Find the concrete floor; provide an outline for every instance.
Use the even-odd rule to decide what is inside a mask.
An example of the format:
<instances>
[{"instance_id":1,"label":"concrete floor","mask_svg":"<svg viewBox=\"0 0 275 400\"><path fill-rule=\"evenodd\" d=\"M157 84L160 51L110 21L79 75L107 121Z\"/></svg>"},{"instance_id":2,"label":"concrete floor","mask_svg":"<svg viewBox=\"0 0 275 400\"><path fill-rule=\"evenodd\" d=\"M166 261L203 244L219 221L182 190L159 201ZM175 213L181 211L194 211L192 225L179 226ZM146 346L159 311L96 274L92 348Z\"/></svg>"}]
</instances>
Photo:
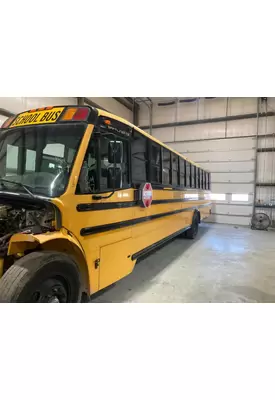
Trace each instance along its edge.
<instances>
[{"instance_id":1,"label":"concrete floor","mask_svg":"<svg viewBox=\"0 0 275 400\"><path fill-rule=\"evenodd\" d=\"M90 302L122 302L153 303L180 302L189 303L196 302L217 303L231 302L235 303L252 302L275 302L275 232L254 231L249 228L214 224L201 224L197 238L193 241L177 238L138 263L132 274L117 283L103 292L94 296Z\"/></svg>"}]
</instances>

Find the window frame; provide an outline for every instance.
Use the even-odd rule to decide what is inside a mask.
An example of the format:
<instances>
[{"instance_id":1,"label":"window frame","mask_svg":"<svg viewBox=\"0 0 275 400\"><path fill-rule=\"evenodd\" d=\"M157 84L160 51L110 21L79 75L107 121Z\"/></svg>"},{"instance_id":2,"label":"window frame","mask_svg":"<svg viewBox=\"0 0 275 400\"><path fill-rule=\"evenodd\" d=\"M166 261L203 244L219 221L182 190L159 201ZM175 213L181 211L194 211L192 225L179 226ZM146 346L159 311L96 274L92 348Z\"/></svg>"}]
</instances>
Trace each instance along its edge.
<instances>
[{"instance_id":1,"label":"window frame","mask_svg":"<svg viewBox=\"0 0 275 400\"><path fill-rule=\"evenodd\" d=\"M185 188L186 186L186 160L184 158L180 157L179 157L179 178L180 178L179 182L180 188ZM181 182L181 177L183 177L183 185ZM183 174L182 171L182 165L183 167ZM181 162L182 160L182 164Z\"/></svg>"},{"instance_id":2,"label":"window frame","mask_svg":"<svg viewBox=\"0 0 275 400\"><path fill-rule=\"evenodd\" d=\"M149 181L150 181L152 185L161 186L162 184L162 152L161 145L151 140L149 140L149 179L150 177ZM160 151L160 164L158 165L152 162L152 150L153 146L158 147L159 147ZM159 167L159 182L153 181L152 167Z\"/></svg>"},{"instance_id":3,"label":"window frame","mask_svg":"<svg viewBox=\"0 0 275 400\"><path fill-rule=\"evenodd\" d=\"M194 164L190 163L190 186L192 189L196 188L196 166Z\"/></svg>"},{"instance_id":4,"label":"window frame","mask_svg":"<svg viewBox=\"0 0 275 400\"><path fill-rule=\"evenodd\" d=\"M131 172L130 179L132 187L136 188L143 182L150 182L151 170L150 172L151 167L150 158L150 142L149 138L148 138L135 129L133 129L132 136L130 142L130 166ZM132 145L134 142L134 137L135 135L140 136L145 142L146 151L145 154L145 160L142 160L137 157L134 156L132 152L133 148L132 149ZM138 180L134 179L133 172L134 174L133 167L133 158L136 158L140 162L144 162L145 166L145 180Z\"/></svg>"},{"instance_id":5,"label":"window frame","mask_svg":"<svg viewBox=\"0 0 275 400\"><path fill-rule=\"evenodd\" d=\"M163 146L161 146L161 157L162 161L161 174L161 181L162 185L167 187L171 187L173 186L172 181L172 153L170 150ZM169 168L165 166L164 168L164 152L167 152L169 155ZM164 173L163 169L165 168L165 169L169 169L168 180L169 180L167 184L167 182L164 182Z\"/></svg>"},{"instance_id":6,"label":"window frame","mask_svg":"<svg viewBox=\"0 0 275 400\"><path fill-rule=\"evenodd\" d=\"M88 145L84 155L78 178L78 181L75 190L75 195L96 195L118 191L128 189L132 187L131 150L131 139L132 133L128 136L108 131L107 127L102 127L101 121L107 117L102 117L96 124L90 137ZM127 165L128 167L127 173L128 177L128 184L123 184L121 188L109 188L102 190L101 187L101 148L101 140L103 136L109 136L107 135L114 136L116 141L118 137L119 140L126 143L127 147L126 151L128 159ZM87 157L89 148L92 141L94 141L95 146L95 150L97 169L98 180L96 189L93 191L82 193L78 190L80 176L86 157ZM109 118L107 119L112 121L111 125L115 126L116 124L125 128L130 131L130 127L114 119Z\"/></svg>"},{"instance_id":7,"label":"window frame","mask_svg":"<svg viewBox=\"0 0 275 400\"><path fill-rule=\"evenodd\" d=\"M179 188L180 184L180 168L179 163L180 158L176 153L172 152L171 152L171 157L172 157L171 161L172 165L172 186L176 188ZM175 184L174 181L174 172L177 172L176 177L177 180ZM177 169L174 169L174 156L175 158L175 164Z\"/></svg>"},{"instance_id":8,"label":"window frame","mask_svg":"<svg viewBox=\"0 0 275 400\"><path fill-rule=\"evenodd\" d=\"M191 188L191 163L187 160L185 160L185 187L187 188ZM187 166L188 168L189 166L189 172L188 170Z\"/></svg>"}]
</instances>

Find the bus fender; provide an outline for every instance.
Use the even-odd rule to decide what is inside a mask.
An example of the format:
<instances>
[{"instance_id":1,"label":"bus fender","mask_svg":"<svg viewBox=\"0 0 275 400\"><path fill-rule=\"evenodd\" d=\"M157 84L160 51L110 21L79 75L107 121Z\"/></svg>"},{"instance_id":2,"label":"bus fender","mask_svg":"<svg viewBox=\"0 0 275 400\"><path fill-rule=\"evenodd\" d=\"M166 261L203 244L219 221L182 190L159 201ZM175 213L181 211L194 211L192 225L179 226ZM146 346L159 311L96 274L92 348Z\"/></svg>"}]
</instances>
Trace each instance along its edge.
<instances>
[{"instance_id":1,"label":"bus fender","mask_svg":"<svg viewBox=\"0 0 275 400\"><path fill-rule=\"evenodd\" d=\"M84 252L76 239L67 233L62 231L55 232L50 232L38 235L19 233L13 235L10 240L7 254L10 255L24 256L25 252L30 252L36 250L47 250L56 251L67 254L72 257L78 266L81 274L83 287L83 292L90 293L90 287L89 272L87 263Z\"/></svg>"}]
</instances>

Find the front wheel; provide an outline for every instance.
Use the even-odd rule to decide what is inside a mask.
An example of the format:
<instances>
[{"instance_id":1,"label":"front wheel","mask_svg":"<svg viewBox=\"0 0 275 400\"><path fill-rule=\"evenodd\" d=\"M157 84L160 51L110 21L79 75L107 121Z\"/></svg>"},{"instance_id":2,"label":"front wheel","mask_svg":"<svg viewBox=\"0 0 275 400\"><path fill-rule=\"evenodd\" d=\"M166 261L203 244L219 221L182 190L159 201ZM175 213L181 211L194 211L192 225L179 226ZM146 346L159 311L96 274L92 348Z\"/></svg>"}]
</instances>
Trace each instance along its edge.
<instances>
[{"instance_id":1,"label":"front wheel","mask_svg":"<svg viewBox=\"0 0 275 400\"><path fill-rule=\"evenodd\" d=\"M37 303L75 303L80 301L81 284L80 275L76 264L71 258L64 254L56 252L44 251L39 252L34 252L23 257L15 262L7 271L0 280L0 302Z\"/></svg>"},{"instance_id":2,"label":"front wheel","mask_svg":"<svg viewBox=\"0 0 275 400\"><path fill-rule=\"evenodd\" d=\"M197 236L199 224L199 217L197 213L193 215L193 218L191 228L186 231L186 238L190 239L194 239Z\"/></svg>"}]
</instances>

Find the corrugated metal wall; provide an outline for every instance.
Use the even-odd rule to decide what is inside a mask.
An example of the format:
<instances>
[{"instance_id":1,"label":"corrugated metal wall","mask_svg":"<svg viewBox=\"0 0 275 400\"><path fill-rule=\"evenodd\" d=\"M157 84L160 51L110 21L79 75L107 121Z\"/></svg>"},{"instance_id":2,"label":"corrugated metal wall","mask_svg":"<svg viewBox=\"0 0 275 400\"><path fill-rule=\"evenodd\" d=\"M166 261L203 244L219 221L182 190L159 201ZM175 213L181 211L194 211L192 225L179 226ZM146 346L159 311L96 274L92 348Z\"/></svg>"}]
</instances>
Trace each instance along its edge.
<instances>
[{"instance_id":1,"label":"corrugated metal wall","mask_svg":"<svg viewBox=\"0 0 275 400\"><path fill-rule=\"evenodd\" d=\"M275 131L275 116L260 117L257 123L257 118L251 118L251 114L257 114L258 98L217 98L215 99L199 99L190 103L178 103L168 106L158 106L159 101L154 101L152 118L153 124L152 134L176 150L202 165L212 173L212 192L219 199L214 201L212 221L223 223L249 225L253 209L255 165L257 139L256 141L257 127L260 138L258 142L259 147L274 147L275 142L272 137L268 137L264 135L273 135ZM258 182L274 182L275 153L258 153L258 167L257 178ZM272 197L274 188L257 188L256 200L265 202ZM149 126L148 109L141 104L139 126ZM260 111L275 111L275 98L268 98L266 106L262 105ZM201 120L226 117L233 117L243 115L242 119L202 123ZM171 123L185 122L192 121L197 123L181 126L157 127L153 129L155 125Z\"/></svg>"}]
</instances>

